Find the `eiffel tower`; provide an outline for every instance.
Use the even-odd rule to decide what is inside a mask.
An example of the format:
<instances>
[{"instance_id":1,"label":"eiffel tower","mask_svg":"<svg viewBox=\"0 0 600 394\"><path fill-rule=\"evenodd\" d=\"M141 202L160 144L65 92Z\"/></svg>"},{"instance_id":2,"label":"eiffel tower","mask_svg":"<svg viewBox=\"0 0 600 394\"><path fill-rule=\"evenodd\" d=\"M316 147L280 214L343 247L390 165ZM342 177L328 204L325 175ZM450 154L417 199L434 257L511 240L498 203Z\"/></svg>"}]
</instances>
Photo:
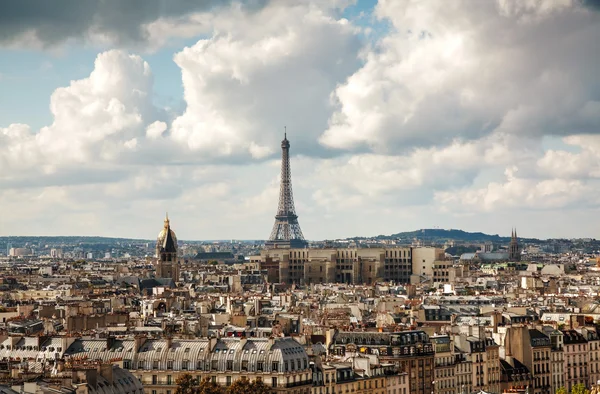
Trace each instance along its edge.
<instances>
[{"instance_id":1,"label":"eiffel tower","mask_svg":"<svg viewBox=\"0 0 600 394\"><path fill-rule=\"evenodd\" d=\"M289 154L290 144L287 138L287 133L284 133L284 139L281 144L282 150L281 175L281 179L279 201L277 213L275 217L275 222L269 239L265 244L265 248L305 248L308 244L302 233L295 210L293 197Z\"/></svg>"}]
</instances>

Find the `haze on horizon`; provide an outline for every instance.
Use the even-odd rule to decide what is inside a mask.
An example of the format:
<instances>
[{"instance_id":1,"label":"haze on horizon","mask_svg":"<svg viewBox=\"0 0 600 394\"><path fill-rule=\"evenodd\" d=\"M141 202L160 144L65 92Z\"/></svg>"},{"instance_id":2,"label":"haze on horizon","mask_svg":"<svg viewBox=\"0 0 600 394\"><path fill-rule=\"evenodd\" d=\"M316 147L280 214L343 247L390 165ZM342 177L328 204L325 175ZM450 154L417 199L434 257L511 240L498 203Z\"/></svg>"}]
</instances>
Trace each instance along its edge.
<instances>
[{"instance_id":1,"label":"haze on horizon","mask_svg":"<svg viewBox=\"0 0 600 394\"><path fill-rule=\"evenodd\" d=\"M86 2L55 0L51 8L33 0L0 2L0 235L85 235L153 239L160 230L166 210L180 239L267 239L278 207L280 142L287 125L296 209L305 238L315 240L395 233L433 227L507 235L514 226L522 237L551 238L598 237L600 169L600 50L600 2L589 0L400 1L382 0L203 1L163 0Z\"/></svg>"}]
</instances>

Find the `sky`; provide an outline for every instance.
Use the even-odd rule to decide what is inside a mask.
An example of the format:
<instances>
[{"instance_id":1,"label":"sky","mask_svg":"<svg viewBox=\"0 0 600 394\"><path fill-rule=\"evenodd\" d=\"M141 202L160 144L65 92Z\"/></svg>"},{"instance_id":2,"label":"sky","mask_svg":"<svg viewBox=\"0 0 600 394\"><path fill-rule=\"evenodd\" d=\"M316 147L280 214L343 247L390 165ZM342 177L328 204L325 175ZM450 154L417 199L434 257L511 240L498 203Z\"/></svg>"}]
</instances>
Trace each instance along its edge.
<instances>
[{"instance_id":1,"label":"sky","mask_svg":"<svg viewBox=\"0 0 600 394\"><path fill-rule=\"evenodd\" d=\"M279 189L280 143L286 126L291 146L291 163L296 209L305 238L314 240L396 233L424 228L460 229L506 235L516 226L520 236L544 238L600 237L600 0L253 0L147 0L82 2L78 0L10 0L0 2L0 235L92 235L151 239L161 230L165 211L180 239L264 239L269 237L277 207Z\"/></svg>"}]
</instances>

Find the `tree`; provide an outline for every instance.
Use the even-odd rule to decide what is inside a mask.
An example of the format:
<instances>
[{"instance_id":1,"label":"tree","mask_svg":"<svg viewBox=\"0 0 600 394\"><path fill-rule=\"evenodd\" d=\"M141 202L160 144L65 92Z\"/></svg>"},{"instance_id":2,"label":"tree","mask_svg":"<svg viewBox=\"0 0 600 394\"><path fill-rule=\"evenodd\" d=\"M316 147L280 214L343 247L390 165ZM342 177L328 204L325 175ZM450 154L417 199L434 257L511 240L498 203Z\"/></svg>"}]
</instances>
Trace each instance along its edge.
<instances>
[{"instance_id":1,"label":"tree","mask_svg":"<svg viewBox=\"0 0 600 394\"><path fill-rule=\"evenodd\" d=\"M231 384L227 389L226 394L269 394L271 390L261 379L257 379L250 382L246 377L242 377Z\"/></svg>"},{"instance_id":2,"label":"tree","mask_svg":"<svg viewBox=\"0 0 600 394\"><path fill-rule=\"evenodd\" d=\"M176 380L177 388L174 394L195 394L194 392L198 385L198 381L193 376L189 374L185 374L181 376Z\"/></svg>"},{"instance_id":3,"label":"tree","mask_svg":"<svg viewBox=\"0 0 600 394\"><path fill-rule=\"evenodd\" d=\"M269 387L264 383L262 379L258 378L259 379L256 379L250 383L250 393L255 394L269 394L271 391Z\"/></svg>"},{"instance_id":4,"label":"tree","mask_svg":"<svg viewBox=\"0 0 600 394\"><path fill-rule=\"evenodd\" d=\"M211 380L210 378L206 377L206 379L205 377L197 388L197 390L196 394L225 394L225 392L224 388Z\"/></svg>"},{"instance_id":5,"label":"tree","mask_svg":"<svg viewBox=\"0 0 600 394\"><path fill-rule=\"evenodd\" d=\"M574 385L571 390L571 394L590 394L590 392L585 386L583 383L579 383L579 384Z\"/></svg>"},{"instance_id":6,"label":"tree","mask_svg":"<svg viewBox=\"0 0 600 394\"><path fill-rule=\"evenodd\" d=\"M565 387L564 386L562 387L557 388L556 392L554 393L557 394L568 394Z\"/></svg>"},{"instance_id":7,"label":"tree","mask_svg":"<svg viewBox=\"0 0 600 394\"><path fill-rule=\"evenodd\" d=\"M209 378L204 378L200 383L198 379L189 374L185 374L176 379L177 388L174 394L225 394L225 390L220 386Z\"/></svg>"}]
</instances>

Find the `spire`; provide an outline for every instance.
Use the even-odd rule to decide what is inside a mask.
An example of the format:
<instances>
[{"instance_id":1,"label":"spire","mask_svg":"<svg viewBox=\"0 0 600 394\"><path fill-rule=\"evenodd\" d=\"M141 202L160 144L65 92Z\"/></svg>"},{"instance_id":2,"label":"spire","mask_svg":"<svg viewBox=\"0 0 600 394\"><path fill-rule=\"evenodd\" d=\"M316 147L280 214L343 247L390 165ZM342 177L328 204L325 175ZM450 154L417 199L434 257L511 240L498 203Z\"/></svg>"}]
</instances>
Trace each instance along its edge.
<instances>
[{"instance_id":1,"label":"spire","mask_svg":"<svg viewBox=\"0 0 600 394\"><path fill-rule=\"evenodd\" d=\"M169 227L162 246L165 252L170 253L176 253L176 242L173 237L172 231L171 231Z\"/></svg>"},{"instance_id":2,"label":"spire","mask_svg":"<svg viewBox=\"0 0 600 394\"><path fill-rule=\"evenodd\" d=\"M166 212L166 216L164 222L164 228L170 228L170 222L168 216L168 212Z\"/></svg>"}]
</instances>

